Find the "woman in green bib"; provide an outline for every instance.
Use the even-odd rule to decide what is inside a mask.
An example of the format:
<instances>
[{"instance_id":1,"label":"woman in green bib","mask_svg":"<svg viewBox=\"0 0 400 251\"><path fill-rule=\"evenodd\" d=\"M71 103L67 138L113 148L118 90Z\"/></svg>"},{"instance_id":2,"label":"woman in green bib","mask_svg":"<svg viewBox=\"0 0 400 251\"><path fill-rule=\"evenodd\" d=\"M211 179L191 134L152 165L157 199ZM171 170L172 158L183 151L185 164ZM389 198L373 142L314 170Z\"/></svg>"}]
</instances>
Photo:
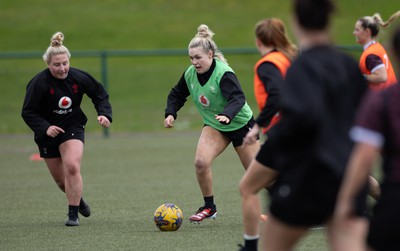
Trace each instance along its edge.
<instances>
[{"instance_id":1,"label":"woman in green bib","mask_svg":"<svg viewBox=\"0 0 400 251\"><path fill-rule=\"evenodd\" d=\"M202 117L204 125L198 143L195 156L195 169L197 180L204 198L204 206L200 207L189 219L191 222L198 223L207 218L216 218L217 210L214 202L211 165L214 159L226 149L231 142L240 159L242 165L246 169L259 150L259 141L252 145L243 145L243 139L254 124L253 113L247 102L239 82L234 72L228 65L223 55L218 49L212 38L214 34L205 24L198 26L198 32L189 44L188 51L191 64L185 71L177 84L173 87L168 96L164 124L166 128L172 128L178 112L184 105L189 94L192 98L198 111Z\"/></svg>"}]
</instances>

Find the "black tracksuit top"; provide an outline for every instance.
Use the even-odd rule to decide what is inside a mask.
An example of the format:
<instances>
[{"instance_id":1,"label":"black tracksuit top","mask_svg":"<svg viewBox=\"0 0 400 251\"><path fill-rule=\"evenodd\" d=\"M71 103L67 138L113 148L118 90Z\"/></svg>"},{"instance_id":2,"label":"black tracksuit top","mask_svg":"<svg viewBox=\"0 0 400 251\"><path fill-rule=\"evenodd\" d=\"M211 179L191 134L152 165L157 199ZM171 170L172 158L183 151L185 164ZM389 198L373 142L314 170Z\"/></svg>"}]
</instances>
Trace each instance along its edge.
<instances>
[{"instance_id":1,"label":"black tracksuit top","mask_svg":"<svg viewBox=\"0 0 400 251\"><path fill-rule=\"evenodd\" d=\"M22 116L27 125L33 130L36 136L40 137L45 134L49 126L55 125L65 130L74 126L83 126L87 123L87 118L80 107L84 93L92 100L98 115L104 115L112 122L112 110L109 101L109 97L103 86L89 74L81 70L71 67L66 79L58 79L53 77L49 69L44 70L31 79L26 88L26 94L22 110Z\"/></svg>"}]
</instances>

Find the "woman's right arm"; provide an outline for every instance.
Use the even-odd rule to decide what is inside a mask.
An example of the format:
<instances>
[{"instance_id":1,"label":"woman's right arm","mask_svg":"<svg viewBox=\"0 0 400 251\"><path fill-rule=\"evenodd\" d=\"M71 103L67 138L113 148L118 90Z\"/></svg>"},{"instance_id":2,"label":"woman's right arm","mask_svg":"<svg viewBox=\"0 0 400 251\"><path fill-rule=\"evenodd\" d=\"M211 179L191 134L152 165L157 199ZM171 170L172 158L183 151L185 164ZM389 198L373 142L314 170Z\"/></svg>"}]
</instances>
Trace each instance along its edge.
<instances>
[{"instance_id":1,"label":"woman's right arm","mask_svg":"<svg viewBox=\"0 0 400 251\"><path fill-rule=\"evenodd\" d=\"M178 83L172 88L168 96L167 101L167 107L165 110L165 119L166 117L167 119L168 115L172 115L176 120L177 114L177 113L184 105L187 99L187 98L190 94L186 81L183 74L180 79Z\"/></svg>"},{"instance_id":2,"label":"woman's right arm","mask_svg":"<svg viewBox=\"0 0 400 251\"><path fill-rule=\"evenodd\" d=\"M33 130L35 134L40 136L45 135L47 130L51 124L47 120L43 118L43 113L42 109L43 109L40 105L40 100L42 99L44 92L43 87L42 89L36 77L29 82L26 89L26 93L22 109L21 115L27 125Z\"/></svg>"}]
</instances>

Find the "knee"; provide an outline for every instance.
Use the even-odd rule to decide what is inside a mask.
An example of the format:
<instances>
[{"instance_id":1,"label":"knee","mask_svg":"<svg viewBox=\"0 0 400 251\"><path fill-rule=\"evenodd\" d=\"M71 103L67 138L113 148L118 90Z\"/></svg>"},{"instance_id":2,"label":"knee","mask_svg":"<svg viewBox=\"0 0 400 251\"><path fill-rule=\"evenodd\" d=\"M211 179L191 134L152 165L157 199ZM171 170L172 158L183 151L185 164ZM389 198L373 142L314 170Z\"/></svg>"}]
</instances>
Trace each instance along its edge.
<instances>
[{"instance_id":1,"label":"knee","mask_svg":"<svg viewBox=\"0 0 400 251\"><path fill-rule=\"evenodd\" d=\"M257 184L254 183L254 180L248 178L247 173L246 172L240 181L239 186L239 188L240 194L242 198L248 198L252 196L258 196L258 195L262 188Z\"/></svg>"},{"instance_id":2,"label":"knee","mask_svg":"<svg viewBox=\"0 0 400 251\"><path fill-rule=\"evenodd\" d=\"M65 175L68 176L72 176L79 175L80 173L80 167L79 163L68 163L64 165L65 171Z\"/></svg>"},{"instance_id":3,"label":"knee","mask_svg":"<svg viewBox=\"0 0 400 251\"><path fill-rule=\"evenodd\" d=\"M194 165L195 165L195 169L197 174L201 174L209 170L210 164L210 163L203 158L199 157L196 157Z\"/></svg>"}]
</instances>

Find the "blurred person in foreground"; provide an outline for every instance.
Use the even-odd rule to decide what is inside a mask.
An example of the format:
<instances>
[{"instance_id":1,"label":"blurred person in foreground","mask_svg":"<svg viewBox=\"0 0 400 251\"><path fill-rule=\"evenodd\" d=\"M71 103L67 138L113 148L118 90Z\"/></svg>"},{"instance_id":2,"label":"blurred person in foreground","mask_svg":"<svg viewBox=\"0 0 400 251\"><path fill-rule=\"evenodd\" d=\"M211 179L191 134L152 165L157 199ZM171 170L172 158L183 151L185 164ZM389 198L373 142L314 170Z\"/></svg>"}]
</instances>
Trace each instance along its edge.
<instances>
[{"instance_id":1,"label":"blurred person in foreground","mask_svg":"<svg viewBox=\"0 0 400 251\"><path fill-rule=\"evenodd\" d=\"M297 54L297 49L287 36L285 24L279 19L275 18L268 18L262 20L257 23L255 28L256 46L261 56L254 67L254 93L259 107L260 113L253 128L247 133L243 143L250 145L257 142L261 129L264 134L268 134L268 130L280 120L280 89L282 85L288 68ZM259 220L261 212L259 200L259 193L262 189L270 187L276 178L278 171L263 164L263 157L270 153L265 152L262 145L256 157L250 164L240 183L240 190L242 201L242 209L244 232L244 245L240 250L257 250L259 235ZM267 216L263 214L261 219L266 220Z\"/></svg>"},{"instance_id":2,"label":"blurred person in foreground","mask_svg":"<svg viewBox=\"0 0 400 251\"><path fill-rule=\"evenodd\" d=\"M191 96L204 124L197 146L194 163L197 181L203 196L204 204L188 219L192 222L199 223L206 219L217 218L217 209L214 202L213 181L211 166L214 160L232 143L234 148L238 155L242 165L246 170L259 149L259 139L254 145L243 145L243 139L254 124L253 113L247 102L238 79L234 72L227 62L223 55L218 49L216 44L212 38L214 34L207 25L202 24L198 28L198 32L190 42L188 48L188 52L191 64L184 72L177 84L173 87L168 96L164 124L165 128L172 128L178 112L184 105L188 96Z\"/></svg>"},{"instance_id":3,"label":"blurred person in foreground","mask_svg":"<svg viewBox=\"0 0 400 251\"><path fill-rule=\"evenodd\" d=\"M365 250L365 243L368 250L400 250L398 227L400 223L400 151L400 84L395 84L379 92L370 92L364 99L351 132L351 137L355 144L338 198L335 212L336 232L338 238L335 244L337 250ZM355 199L366 180L377 159L382 154L383 161L382 165L383 177L380 197L375 206L368 225L368 220L355 214ZM396 58L400 63L400 26L394 32L392 44ZM349 235L349 228L361 228L359 232L364 235ZM360 239L361 245L351 245L356 237Z\"/></svg>"},{"instance_id":4,"label":"blurred person in foreground","mask_svg":"<svg viewBox=\"0 0 400 251\"><path fill-rule=\"evenodd\" d=\"M40 155L44 160L54 180L60 189L66 193L68 204L68 219L64 225L69 226L80 226L78 212L85 217L89 217L91 213L90 206L82 199L83 183L81 173L81 162L84 150L84 129L87 119L80 106L84 93L90 97L98 114L97 121L103 128L108 128L112 120L112 111L108 94L100 83L87 73L81 70L70 67L70 51L63 45L64 35L58 31L51 39L51 43L43 56L47 68L36 75L28 84L22 110L22 116L25 122L34 131L34 139L39 149Z\"/></svg>"},{"instance_id":5,"label":"blurred person in foreground","mask_svg":"<svg viewBox=\"0 0 400 251\"><path fill-rule=\"evenodd\" d=\"M359 66L371 89L376 91L384 89L398 82L392 64L386 51L382 44L377 41L380 30L387 27L396 19L400 16L400 11L396 11L385 23L380 14L376 13L372 16L365 16L358 19L355 24L353 34L356 38L356 41L363 46L363 52L361 55L359 62ZM380 186L378 182L374 177L370 176L369 179L369 195L378 200L380 193Z\"/></svg>"},{"instance_id":6,"label":"blurred person in foreground","mask_svg":"<svg viewBox=\"0 0 400 251\"><path fill-rule=\"evenodd\" d=\"M297 38L301 53L293 62L286 74L286 79L281 90L281 103L282 117L278 124L271 128L264 146L269 154L265 157L264 165L276 168L280 172L270 194L269 216L262 229L262 250L293 250L302 237L309 231L310 227L321 225L326 225L330 237L331 220L335 206L337 194L353 144L348 134L355 116L356 110L362 97L367 89L367 84L359 69L356 61L349 56L337 50L331 41L329 32L330 22L335 7L333 0L293 0L293 7L294 14L293 19L294 30ZM359 208L358 213L363 215L365 208Z\"/></svg>"}]
</instances>

